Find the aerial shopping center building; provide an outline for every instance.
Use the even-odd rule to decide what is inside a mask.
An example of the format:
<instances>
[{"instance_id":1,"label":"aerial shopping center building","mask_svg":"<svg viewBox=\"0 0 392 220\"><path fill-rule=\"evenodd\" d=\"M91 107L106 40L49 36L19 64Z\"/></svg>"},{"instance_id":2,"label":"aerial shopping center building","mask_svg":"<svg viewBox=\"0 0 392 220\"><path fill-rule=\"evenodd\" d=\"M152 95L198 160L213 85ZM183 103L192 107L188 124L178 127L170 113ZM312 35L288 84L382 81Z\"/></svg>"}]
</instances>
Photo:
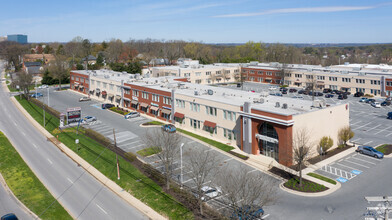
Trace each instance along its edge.
<instances>
[{"instance_id":1,"label":"aerial shopping center building","mask_svg":"<svg viewBox=\"0 0 392 220\"><path fill-rule=\"evenodd\" d=\"M313 147L312 151L315 155L318 142L323 136L330 136L334 141L334 147L338 145L337 136L338 130L349 125L349 106L345 104L327 105L323 102L318 101L314 102L283 97L269 96L267 92L257 93L207 85L191 83L187 82L187 78L174 76L154 77L147 77L105 70L88 71L84 70L70 72L70 85L72 90L82 93L105 103L109 103L142 113L151 117L171 123L178 127L196 134L225 143L241 149L247 153L256 155L261 154L274 159L281 164L288 165L293 164L293 138L300 131L305 129L308 133Z\"/></svg>"}]
</instances>

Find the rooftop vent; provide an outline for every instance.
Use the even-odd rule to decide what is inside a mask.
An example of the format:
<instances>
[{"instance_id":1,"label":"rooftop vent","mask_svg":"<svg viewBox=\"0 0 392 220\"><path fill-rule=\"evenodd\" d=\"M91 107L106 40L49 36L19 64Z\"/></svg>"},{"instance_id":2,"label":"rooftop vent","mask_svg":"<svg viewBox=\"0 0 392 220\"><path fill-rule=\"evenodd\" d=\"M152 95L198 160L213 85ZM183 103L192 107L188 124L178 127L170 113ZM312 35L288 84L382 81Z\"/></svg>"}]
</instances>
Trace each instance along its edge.
<instances>
[{"instance_id":1,"label":"rooftop vent","mask_svg":"<svg viewBox=\"0 0 392 220\"><path fill-rule=\"evenodd\" d=\"M256 103L262 103L260 104L264 103L264 99L262 98L253 98L253 102Z\"/></svg>"},{"instance_id":2,"label":"rooftop vent","mask_svg":"<svg viewBox=\"0 0 392 220\"><path fill-rule=\"evenodd\" d=\"M195 96L199 96L200 95L199 91L195 90L194 93Z\"/></svg>"},{"instance_id":3,"label":"rooftop vent","mask_svg":"<svg viewBox=\"0 0 392 220\"><path fill-rule=\"evenodd\" d=\"M280 107L280 102L276 102L275 107L278 108Z\"/></svg>"},{"instance_id":4,"label":"rooftop vent","mask_svg":"<svg viewBox=\"0 0 392 220\"><path fill-rule=\"evenodd\" d=\"M213 95L214 92L212 91L214 90L208 89L207 94L209 95Z\"/></svg>"},{"instance_id":5,"label":"rooftop vent","mask_svg":"<svg viewBox=\"0 0 392 220\"><path fill-rule=\"evenodd\" d=\"M287 109L288 107L287 103L283 103L282 107L283 109Z\"/></svg>"},{"instance_id":6,"label":"rooftop vent","mask_svg":"<svg viewBox=\"0 0 392 220\"><path fill-rule=\"evenodd\" d=\"M127 74L127 72L126 71L122 71L123 74Z\"/></svg>"}]
</instances>

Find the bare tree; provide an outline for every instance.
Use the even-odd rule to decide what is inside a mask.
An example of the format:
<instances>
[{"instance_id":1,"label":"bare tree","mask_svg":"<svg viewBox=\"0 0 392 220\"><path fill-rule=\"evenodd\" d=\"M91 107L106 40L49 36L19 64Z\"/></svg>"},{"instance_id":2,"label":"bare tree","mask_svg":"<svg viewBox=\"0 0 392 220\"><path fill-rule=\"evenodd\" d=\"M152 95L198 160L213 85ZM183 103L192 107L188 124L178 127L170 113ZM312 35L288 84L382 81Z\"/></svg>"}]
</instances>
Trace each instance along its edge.
<instances>
[{"instance_id":1,"label":"bare tree","mask_svg":"<svg viewBox=\"0 0 392 220\"><path fill-rule=\"evenodd\" d=\"M351 139L353 136L354 138L354 133L351 129L350 126L346 126L342 128L338 131L338 138L341 143L342 141L344 145L347 146L347 141Z\"/></svg>"},{"instance_id":2,"label":"bare tree","mask_svg":"<svg viewBox=\"0 0 392 220\"><path fill-rule=\"evenodd\" d=\"M221 201L233 209L231 214L237 219L251 219L252 215L259 209L266 205L269 205L275 203L277 199L276 193L278 181L267 175L260 172L246 172L246 167L242 166L238 169L233 170L223 169L217 179L217 182L220 186L223 194L225 194L225 198Z\"/></svg>"},{"instance_id":3,"label":"bare tree","mask_svg":"<svg viewBox=\"0 0 392 220\"><path fill-rule=\"evenodd\" d=\"M119 39L111 39L109 43L108 42L107 55L110 62L114 62L116 63L118 61L119 57L123 50L124 45L122 41Z\"/></svg>"},{"instance_id":4,"label":"bare tree","mask_svg":"<svg viewBox=\"0 0 392 220\"><path fill-rule=\"evenodd\" d=\"M55 55L55 60L51 61L47 67L47 69L52 77L59 80L59 88L61 91L61 80L69 76L69 69L64 56L59 55Z\"/></svg>"},{"instance_id":5,"label":"bare tree","mask_svg":"<svg viewBox=\"0 0 392 220\"><path fill-rule=\"evenodd\" d=\"M297 165L299 170L299 186L302 186L302 168L304 164L305 160L306 162L310 155L310 153L311 145L309 132L305 129L300 129L295 133L293 141L293 157L294 161Z\"/></svg>"},{"instance_id":6,"label":"bare tree","mask_svg":"<svg viewBox=\"0 0 392 220\"><path fill-rule=\"evenodd\" d=\"M306 90L313 92L312 93L312 101L314 101L315 91L316 90L318 86L317 81L317 77L313 74L305 74L306 76L306 85L307 83Z\"/></svg>"},{"instance_id":7,"label":"bare tree","mask_svg":"<svg viewBox=\"0 0 392 220\"><path fill-rule=\"evenodd\" d=\"M25 99L28 99L29 95L29 89L33 82L33 78L31 74L29 74L24 71L17 73L17 78L18 79L14 80L13 84L18 85L23 92L23 97L24 95Z\"/></svg>"},{"instance_id":8,"label":"bare tree","mask_svg":"<svg viewBox=\"0 0 392 220\"><path fill-rule=\"evenodd\" d=\"M196 193L198 201L200 213L203 215L203 198L205 198L205 192L201 190L203 186L207 181L212 179L217 173L219 163L214 154L210 151L205 152L202 150L193 149L185 153L189 156L188 163L184 166L190 171L189 175L196 186Z\"/></svg>"},{"instance_id":9,"label":"bare tree","mask_svg":"<svg viewBox=\"0 0 392 220\"><path fill-rule=\"evenodd\" d=\"M20 70L21 56L29 50L24 46L20 44L13 42L2 42L2 51L0 51L0 53L8 63L8 67L9 69L11 65L12 66L14 67L16 72ZM10 74L11 76L11 80L12 78L12 74Z\"/></svg>"},{"instance_id":10,"label":"bare tree","mask_svg":"<svg viewBox=\"0 0 392 220\"><path fill-rule=\"evenodd\" d=\"M214 83L217 79L217 75L215 73L211 73L210 78L212 82L213 85Z\"/></svg>"},{"instance_id":11,"label":"bare tree","mask_svg":"<svg viewBox=\"0 0 392 220\"><path fill-rule=\"evenodd\" d=\"M169 133L164 131L160 129L155 129L147 132L142 139L148 149L149 148L158 157L164 167L164 175L166 182L166 189L169 190L170 188L170 181L173 171L173 165L176 158L178 158L179 152L180 147L182 139L180 135L175 133Z\"/></svg>"}]
</instances>

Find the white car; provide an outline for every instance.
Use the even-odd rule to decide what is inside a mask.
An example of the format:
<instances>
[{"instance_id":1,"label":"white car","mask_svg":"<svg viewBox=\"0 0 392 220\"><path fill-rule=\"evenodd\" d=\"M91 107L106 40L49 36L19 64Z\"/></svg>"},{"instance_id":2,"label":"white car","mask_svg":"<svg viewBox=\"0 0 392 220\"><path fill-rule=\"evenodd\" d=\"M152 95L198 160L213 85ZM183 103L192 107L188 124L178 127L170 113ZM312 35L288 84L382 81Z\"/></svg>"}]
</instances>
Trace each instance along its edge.
<instances>
[{"instance_id":1,"label":"white car","mask_svg":"<svg viewBox=\"0 0 392 220\"><path fill-rule=\"evenodd\" d=\"M204 195L201 199L203 200L201 201L204 201L209 198L213 198L218 196L222 194L222 192L220 188L218 187L213 188L215 187L213 187L205 186L201 188L201 192L202 191Z\"/></svg>"},{"instance_id":2,"label":"white car","mask_svg":"<svg viewBox=\"0 0 392 220\"><path fill-rule=\"evenodd\" d=\"M270 92L271 91L274 91L278 89L277 87L269 87Z\"/></svg>"},{"instance_id":3,"label":"white car","mask_svg":"<svg viewBox=\"0 0 392 220\"><path fill-rule=\"evenodd\" d=\"M372 102L371 105L372 106L376 108L381 108L381 104L378 102Z\"/></svg>"},{"instance_id":4,"label":"white car","mask_svg":"<svg viewBox=\"0 0 392 220\"><path fill-rule=\"evenodd\" d=\"M88 116L84 117L82 122L85 123L92 122L97 120L96 117L92 116Z\"/></svg>"},{"instance_id":5,"label":"white car","mask_svg":"<svg viewBox=\"0 0 392 220\"><path fill-rule=\"evenodd\" d=\"M48 85L44 84L38 87L40 89L48 88Z\"/></svg>"},{"instance_id":6,"label":"white car","mask_svg":"<svg viewBox=\"0 0 392 220\"><path fill-rule=\"evenodd\" d=\"M79 100L79 102L86 101L91 101L91 98L87 97L81 97Z\"/></svg>"},{"instance_id":7,"label":"white car","mask_svg":"<svg viewBox=\"0 0 392 220\"><path fill-rule=\"evenodd\" d=\"M131 112L124 116L125 118L126 119L138 117L140 116L140 113L138 112Z\"/></svg>"}]
</instances>

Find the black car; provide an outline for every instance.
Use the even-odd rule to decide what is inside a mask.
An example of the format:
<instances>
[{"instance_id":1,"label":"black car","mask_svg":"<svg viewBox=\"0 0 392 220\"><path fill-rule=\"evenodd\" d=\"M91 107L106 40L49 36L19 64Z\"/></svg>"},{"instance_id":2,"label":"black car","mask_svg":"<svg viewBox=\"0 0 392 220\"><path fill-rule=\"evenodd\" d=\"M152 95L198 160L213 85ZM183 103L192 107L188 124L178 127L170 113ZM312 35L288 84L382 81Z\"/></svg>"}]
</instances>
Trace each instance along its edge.
<instances>
[{"instance_id":1,"label":"black car","mask_svg":"<svg viewBox=\"0 0 392 220\"><path fill-rule=\"evenodd\" d=\"M101 108L102 106L102 109L108 109L114 107L115 105L108 103L104 103L106 104L102 104Z\"/></svg>"},{"instance_id":2,"label":"black car","mask_svg":"<svg viewBox=\"0 0 392 220\"><path fill-rule=\"evenodd\" d=\"M345 94L350 95L351 95L351 92L347 91L346 90Z\"/></svg>"},{"instance_id":3,"label":"black car","mask_svg":"<svg viewBox=\"0 0 392 220\"><path fill-rule=\"evenodd\" d=\"M291 88L290 90L289 88L289 93L293 93L297 92L297 89L295 89Z\"/></svg>"},{"instance_id":4,"label":"black car","mask_svg":"<svg viewBox=\"0 0 392 220\"><path fill-rule=\"evenodd\" d=\"M242 86L241 83L237 83L237 88L238 88Z\"/></svg>"},{"instance_id":5,"label":"black car","mask_svg":"<svg viewBox=\"0 0 392 220\"><path fill-rule=\"evenodd\" d=\"M323 89L323 93L328 93L332 92L332 90L328 88L324 88L326 89Z\"/></svg>"},{"instance_id":6,"label":"black car","mask_svg":"<svg viewBox=\"0 0 392 220\"><path fill-rule=\"evenodd\" d=\"M315 96L323 96L323 93L321 92L315 92Z\"/></svg>"},{"instance_id":7,"label":"black car","mask_svg":"<svg viewBox=\"0 0 392 220\"><path fill-rule=\"evenodd\" d=\"M282 94L287 94L287 90L288 92L287 88L286 90L282 90Z\"/></svg>"},{"instance_id":8,"label":"black car","mask_svg":"<svg viewBox=\"0 0 392 220\"><path fill-rule=\"evenodd\" d=\"M339 95L343 93L343 92L338 90L334 90L337 95Z\"/></svg>"},{"instance_id":9,"label":"black car","mask_svg":"<svg viewBox=\"0 0 392 220\"><path fill-rule=\"evenodd\" d=\"M298 94L304 94L305 90L300 90L299 89Z\"/></svg>"},{"instance_id":10,"label":"black car","mask_svg":"<svg viewBox=\"0 0 392 220\"><path fill-rule=\"evenodd\" d=\"M338 99L344 100L342 99L347 99L347 95L343 93L341 93L340 95L339 93Z\"/></svg>"},{"instance_id":11,"label":"black car","mask_svg":"<svg viewBox=\"0 0 392 220\"><path fill-rule=\"evenodd\" d=\"M335 96L332 94L327 94L326 93L325 98L331 98Z\"/></svg>"},{"instance_id":12,"label":"black car","mask_svg":"<svg viewBox=\"0 0 392 220\"><path fill-rule=\"evenodd\" d=\"M368 103L370 104L377 101L374 99L369 99L365 101L367 102L365 103Z\"/></svg>"},{"instance_id":13,"label":"black car","mask_svg":"<svg viewBox=\"0 0 392 220\"><path fill-rule=\"evenodd\" d=\"M364 95L364 93L362 92L356 92L354 95L354 97L360 97Z\"/></svg>"},{"instance_id":14,"label":"black car","mask_svg":"<svg viewBox=\"0 0 392 220\"><path fill-rule=\"evenodd\" d=\"M391 102L387 101L383 101L381 104L381 106L390 106L391 104Z\"/></svg>"},{"instance_id":15,"label":"black car","mask_svg":"<svg viewBox=\"0 0 392 220\"><path fill-rule=\"evenodd\" d=\"M388 112L387 117L387 119L392 119L392 112Z\"/></svg>"}]
</instances>

